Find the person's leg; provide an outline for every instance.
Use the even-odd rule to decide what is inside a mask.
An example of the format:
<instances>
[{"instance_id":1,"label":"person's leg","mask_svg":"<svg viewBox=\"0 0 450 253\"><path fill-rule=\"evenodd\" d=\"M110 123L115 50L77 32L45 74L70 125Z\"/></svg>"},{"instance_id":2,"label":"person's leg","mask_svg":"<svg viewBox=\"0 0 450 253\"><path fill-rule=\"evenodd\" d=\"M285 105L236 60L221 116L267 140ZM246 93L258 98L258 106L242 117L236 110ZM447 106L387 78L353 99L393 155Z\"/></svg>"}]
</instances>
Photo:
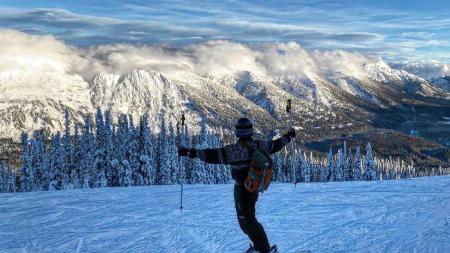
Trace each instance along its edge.
<instances>
[{"instance_id":1,"label":"person's leg","mask_svg":"<svg viewBox=\"0 0 450 253\"><path fill-rule=\"evenodd\" d=\"M255 216L255 207L258 196L258 193L250 193L241 185L235 185L234 190L234 194L235 206L237 214L240 227L244 233L248 235L251 241L253 242L255 249L263 253L269 252L270 246L268 239L263 227L257 220Z\"/></svg>"}]
</instances>

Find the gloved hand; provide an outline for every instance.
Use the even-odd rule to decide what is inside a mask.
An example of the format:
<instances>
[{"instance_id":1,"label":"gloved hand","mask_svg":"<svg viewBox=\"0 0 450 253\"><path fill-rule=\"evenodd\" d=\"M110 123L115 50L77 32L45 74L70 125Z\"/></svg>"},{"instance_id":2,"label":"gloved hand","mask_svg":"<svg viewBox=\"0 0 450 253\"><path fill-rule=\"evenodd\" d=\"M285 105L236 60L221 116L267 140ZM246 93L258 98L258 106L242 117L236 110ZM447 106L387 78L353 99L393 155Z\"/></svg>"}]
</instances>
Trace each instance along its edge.
<instances>
[{"instance_id":1,"label":"gloved hand","mask_svg":"<svg viewBox=\"0 0 450 253\"><path fill-rule=\"evenodd\" d=\"M286 134L283 135L286 137L290 139L294 138L296 135L295 129L294 128L290 129Z\"/></svg>"},{"instance_id":2,"label":"gloved hand","mask_svg":"<svg viewBox=\"0 0 450 253\"><path fill-rule=\"evenodd\" d=\"M178 152L179 156L187 156L191 158L195 158L196 156L196 150L191 148L191 149L186 148L182 147L178 149Z\"/></svg>"}]
</instances>

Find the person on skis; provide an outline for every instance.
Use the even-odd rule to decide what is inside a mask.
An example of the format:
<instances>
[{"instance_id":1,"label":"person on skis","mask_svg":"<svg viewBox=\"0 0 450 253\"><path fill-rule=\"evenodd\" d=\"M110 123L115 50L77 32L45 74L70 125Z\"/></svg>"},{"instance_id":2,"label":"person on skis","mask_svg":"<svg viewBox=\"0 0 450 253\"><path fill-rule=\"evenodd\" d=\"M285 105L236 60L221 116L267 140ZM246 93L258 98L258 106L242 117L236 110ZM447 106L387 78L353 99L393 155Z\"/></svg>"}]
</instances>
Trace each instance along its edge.
<instances>
[{"instance_id":1,"label":"person on skis","mask_svg":"<svg viewBox=\"0 0 450 253\"><path fill-rule=\"evenodd\" d=\"M258 191L254 192L250 192L245 188L243 184L249 172L251 160L251 152L250 147L254 149L257 148L264 151L268 154L273 154L279 151L296 136L295 130L291 129L281 137L275 140L267 141L253 139L253 126L250 120L246 118L240 118L235 125L235 134L238 139L237 143L228 145L221 148L209 149L199 149L179 147L179 156L187 156L191 158L198 158L206 163L231 165L232 169L232 177L235 181L234 190L234 195L235 207L239 224L241 229L249 238L253 242L253 246L246 252L253 252L252 250L263 253L276 252L276 246L271 247L263 227L258 221L255 216L255 206L258 199Z\"/></svg>"}]
</instances>

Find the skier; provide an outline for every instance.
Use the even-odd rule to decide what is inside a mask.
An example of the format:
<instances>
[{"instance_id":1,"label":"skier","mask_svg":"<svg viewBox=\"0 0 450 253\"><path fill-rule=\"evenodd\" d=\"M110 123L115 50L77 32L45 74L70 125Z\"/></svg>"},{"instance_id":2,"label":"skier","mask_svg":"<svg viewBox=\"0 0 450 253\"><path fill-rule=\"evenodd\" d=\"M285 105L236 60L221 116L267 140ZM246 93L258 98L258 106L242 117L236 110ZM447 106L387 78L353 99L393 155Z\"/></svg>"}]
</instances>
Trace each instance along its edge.
<instances>
[{"instance_id":1,"label":"skier","mask_svg":"<svg viewBox=\"0 0 450 253\"><path fill-rule=\"evenodd\" d=\"M235 207L240 227L243 232L248 235L253 244L247 252L258 252L262 253L277 252L276 246L270 246L268 239L263 227L257 220L255 216L255 205L258 198L258 192L250 192L244 187L243 183L248 174L251 160L251 152L249 146L254 149L257 148L264 151L270 155L279 151L294 138L296 134L294 129L291 129L281 137L275 140L269 141L255 140L252 138L253 134L253 126L250 120L246 118L240 118L235 126L235 134L239 142L219 148L215 149L198 149L179 147L179 156L187 156L191 158L198 158L207 163L232 165L232 176L235 181L234 190L234 195Z\"/></svg>"}]
</instances>

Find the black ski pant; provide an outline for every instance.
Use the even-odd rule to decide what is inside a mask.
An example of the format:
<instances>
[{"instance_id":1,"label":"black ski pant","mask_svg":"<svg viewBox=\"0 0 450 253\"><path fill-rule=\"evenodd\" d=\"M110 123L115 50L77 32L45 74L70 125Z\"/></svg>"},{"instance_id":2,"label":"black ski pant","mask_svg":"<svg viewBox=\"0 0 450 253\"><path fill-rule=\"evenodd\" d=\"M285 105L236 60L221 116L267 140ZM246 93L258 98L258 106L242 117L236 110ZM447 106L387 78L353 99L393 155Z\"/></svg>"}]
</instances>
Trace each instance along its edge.
<instances>
[{"instance_id":1,"label":"black ski pant","mask_svg":"<svg viewBox=\"0 0 450 253\"><path fill-rule=\"evenodd\" d=\"M262 253L267 253L270 249L270 245L266 234L263 227L257 220L255 216L255 205L257 201L258 197L258 193L251 193L247 191L243 185L234 185L234 196L235 206L237 214L240 227L245 234L247 234L250 239L253 243L255 249Z\"/></svg>"}]
</instances>

